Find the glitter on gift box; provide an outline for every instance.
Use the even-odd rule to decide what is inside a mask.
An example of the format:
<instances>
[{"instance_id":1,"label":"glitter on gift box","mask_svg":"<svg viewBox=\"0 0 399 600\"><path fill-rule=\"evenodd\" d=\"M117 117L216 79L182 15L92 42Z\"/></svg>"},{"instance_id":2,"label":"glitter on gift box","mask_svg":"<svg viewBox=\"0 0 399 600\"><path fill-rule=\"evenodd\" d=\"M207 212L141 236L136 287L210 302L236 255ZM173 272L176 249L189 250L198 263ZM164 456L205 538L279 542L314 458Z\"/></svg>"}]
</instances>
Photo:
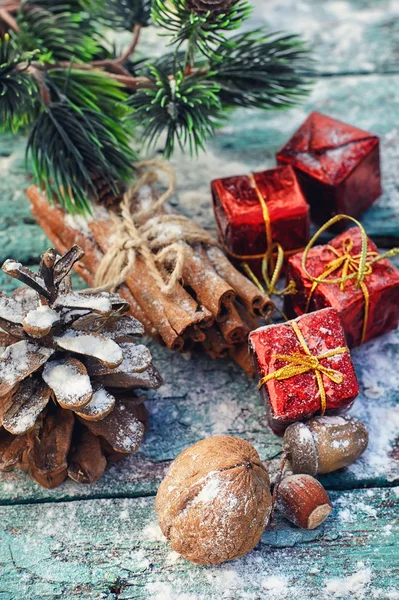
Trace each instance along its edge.
<instances>
[{"instance_id":1,"label":"glitter on gift box","mask_svg":"<svg viewBox=\"0 0 399 600\"><path fill-rule=\"evenodd\" d=\"M321 225L335 214L342 213L355 217L360 216L381 194L379 146L379 138L372 134L314 111L276 156L279 165L291 165L294 169L305 197L310 204L312 220ZM344 223L338 223L336 229L341 230Z\"/></svg>"},{"instance_id":2,"label":"glitter on gift box","mask_svg":"<svg viewBox=\"0 0 399 600\"><path fill-rule=\"evenodd\" d=\"M346 344L340 317L336 310L329 308L302 316L293 321L259 328L250 334L249 343L260 383L260 392L268 411L269 424L276 433L281 433L290 423L309 418L317 414L339 414L349 409L358 394L358 384L349 351Z\"/></svg>"}]
</instances>

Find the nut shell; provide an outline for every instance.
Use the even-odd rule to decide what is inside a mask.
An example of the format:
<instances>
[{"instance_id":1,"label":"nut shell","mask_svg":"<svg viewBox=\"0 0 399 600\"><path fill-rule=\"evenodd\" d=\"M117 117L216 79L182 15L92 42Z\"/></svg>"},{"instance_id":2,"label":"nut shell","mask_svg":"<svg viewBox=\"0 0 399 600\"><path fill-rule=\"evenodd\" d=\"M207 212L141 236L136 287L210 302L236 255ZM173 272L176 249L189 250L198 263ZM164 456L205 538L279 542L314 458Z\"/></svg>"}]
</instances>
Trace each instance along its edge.
<instances>
[{"instance_id":1,"label":"nut shell","mask_svg":"<svg viewBox=\"0 0 399 600\"><path fill-rule=\"evenodd\" d=\"M169 540L174 550L193 562L203 564L216 564L243 556L256 546L260 539L271 512L272 502L269 477L255 449L248 442L229 436L218 436L203 440L188 448L175 459L160 486L156 499L156 510L162 531Z\"/></svg>"},{"instance_id":2,"label":"nut shell","mask_svg":"<svg viewBox=\"0 0 399 600\"><path fill-rule=\"evenodd\" d=\"M286 477L281 483L278 490L277 507L280 512L290 521L299 527L306 529L313 529L319 526L330 514L332 510L331 502L326 491L319 481L307 474L299 474Z\"/></svg>"},{"instance_id":3,"label":"nut shell","mask_svg":"<svg viewBox=\"0 0 399 600\"><path fill-rule=\"evenodd\" d=\"M366 427L362 422L355 418L347 416L324 416L315 418L303 423L295 423L288 427L285 433L283 441L283 447L288 456L292 471L296 473L306 473L312 475L329 473L347 466L356 461L366 449L368 444L368 432Z\"/></svg>"},{"instance_id":4,"label":"nut shell","mask_svg":"<svg viewBox=\"0 0 399 600\"><path fill-rule=\"evenodd\" d=\"M305 473L311 475L316 475L318 471L318 453L316 441L307 423L298 422L291 425L286 429L283 440L283 451L287 454L290 464L291 470L295 473Z\"/></svg>"}]
</instances>

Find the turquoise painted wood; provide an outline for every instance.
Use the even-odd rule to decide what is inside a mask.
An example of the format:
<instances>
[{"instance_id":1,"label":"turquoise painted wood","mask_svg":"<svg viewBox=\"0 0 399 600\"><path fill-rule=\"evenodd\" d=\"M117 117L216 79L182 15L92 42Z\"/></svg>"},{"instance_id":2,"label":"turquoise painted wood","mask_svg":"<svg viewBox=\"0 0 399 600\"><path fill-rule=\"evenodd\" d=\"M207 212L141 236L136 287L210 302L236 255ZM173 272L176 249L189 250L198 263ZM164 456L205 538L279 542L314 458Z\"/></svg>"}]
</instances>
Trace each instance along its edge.
<instances>
[{"instance_id":1,"label":"turquoise painted wood","mask_svg":"<svg viewBox=\"0 0 399 600\"><path fill-rule=\"evenodd\" d=\"M145 598L152 600L217 600L222 599L268 600L282 598L309 600L314 598L350 600L371 597L385 600L397 598L399 570L399 555L397 551L399 487L382 490L355 490L330 494L335 508L328 521L317 530L301 531L278 518L276 525L266 532L256 550L242 559L219 566L206 567L190 564L170 549L157 527L152 498L95 500L21 506L0 507L0 600L24 599L37 600L47 598L69 600L135 600Z\"/></svg>"},{"instance_id":2,"label":"turquoise painted wood","mask_svg":"<svg viewBox=\"0 0 399 600\"><path fill-rule=\"evenodd\" d=\"M206 435L235 434L253 443L273 475L279 462L282 440L268 431L264 409L253 383L229 360L214 362L203 356L194 364L150 342L154 358L166 381L160 390L147 396L151 423L146 439L137 454L109 468L98 483L88 488L69 481L53 491L41 488L22 472L0 473L0 600L79 599L219 600L223 599L261 600L280 597L288 600L326 598L363 600L368 597L386 600L399 598L399 373L399 330L354 350L353 356L362 392L351 412L366 422L370 430L370 446L359 463L322 479L334 504L333 516L318 530L304 533L279 518L276 526L264 534L261 544L245 558L219 567L200 567L189 564L170 550L156 526L152 499L171 460L183 449ZM362 218L369 233L383 248L399 243L399 196L397 178L399 146L397 119L399 112L397 53L399 38L398 3L386 0L329 0L322 3L315 0L257 0L253 23L269 23L271 28L299 30L316 46L319 59L312 94L301 107L287 112L237 111L196 162L183 153L174 157L179 183L176 205L210 230L214 228L209 192L210 179L273 166L276 152L311 111L316 109L381 135L384 195ZM4 136L0 139L0 262L10 256L34 267L49 243L32 218L23 192L28 183L24 163L24 139ZM147 47L163 51L153 32L147 31ZM15 284L0 273L0 289L11 290Z\"/></svg>"},{"instance_id":3,"label":"turquoise painted wood","mask_svg":"<svg viewBox=\"0 0 399 600\"><path fill-rule=\"evenodd\" d=\"M0 503L9 504L14 502L43 501L121 496L133 497L155 493L161 478L170 461L186 447L206 436L215 435L236 435L253 443L272 472L278 467L282 439L270 432L267 425L264 407L254 384L237 366L228 360L215 363L207 357L197 358L194 369L192 362L150 343L156 363L164 377L164 384L158 392L152 394L146 404L150 412L150 429L138 453L115 465L94 486L82 486L71 481L54 490L43 489L30 479L28 475L19 473L0 473ZM371 433L369 448L361 460L351 467L329 476L325 482L329 489L345 489L363 486L384 486L399 485L399 390L397 374L391 372L399 353L399 330L356 349L353 356L361 388L361 393L351 412L366 422Z\"/></svg>"}]
</instances>

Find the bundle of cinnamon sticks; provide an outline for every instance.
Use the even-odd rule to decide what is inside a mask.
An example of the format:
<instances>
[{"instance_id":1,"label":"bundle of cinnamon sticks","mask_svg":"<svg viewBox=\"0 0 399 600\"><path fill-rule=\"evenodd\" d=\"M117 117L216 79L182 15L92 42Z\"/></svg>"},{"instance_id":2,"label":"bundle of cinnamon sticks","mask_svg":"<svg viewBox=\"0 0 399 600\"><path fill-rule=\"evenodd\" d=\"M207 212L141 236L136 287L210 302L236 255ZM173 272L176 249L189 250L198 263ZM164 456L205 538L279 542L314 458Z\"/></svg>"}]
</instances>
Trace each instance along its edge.
<instances>
[{"instance_id":1,"label":"bundle of cinnamon sticks","mask_svg":"<svg viewBox=\"0 0 399 600\"><path fill-rule=\"evenodd\" d=\"M168 348L182 352L193 351L202 348L213 358L220 358L229 355L249 373L253 375L253 368L248 356L247 341L249 332L260 325L273 312L273 304L268 296L262 292L233 266L218 246L200 243L189 244L183 241L184 257L180 280L174 286L172 292L167 294L162 291L149 270L142 256L137 251L134 263L123 284L118 288L117 292L130 303L132 315L143 323L147 334L165 344ZM64 253L72 244L77 244L84 250L85 256L74 267L90 286L94 285L95 275L104 255L114 243L115 223L110 212L102 208L96 209L91 220L66 215L59 206L50 205L45 195L34 185L27 190L34 217L60 253ZM163 267L167 276L168 263Z\"/></svg>"}]
</instances>

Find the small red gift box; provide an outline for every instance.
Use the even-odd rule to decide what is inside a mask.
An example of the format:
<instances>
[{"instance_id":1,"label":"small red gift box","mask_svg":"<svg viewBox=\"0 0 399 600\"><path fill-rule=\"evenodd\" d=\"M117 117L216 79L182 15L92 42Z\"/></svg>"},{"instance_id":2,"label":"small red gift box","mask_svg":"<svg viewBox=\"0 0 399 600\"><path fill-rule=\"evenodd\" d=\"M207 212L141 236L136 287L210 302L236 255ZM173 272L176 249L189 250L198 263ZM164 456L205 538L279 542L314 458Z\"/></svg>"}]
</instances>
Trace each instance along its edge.
<instances>
[{"instance_id":1,"label":"small red gift box","mask_svg":"<svg viewBox=\"0 0 399 600\"><path fill-rule=\"evenodd\" d=\"M215 215L221 241L231 258L241 261L246 261L253 270L259 274L262 260L267 252L273 252L278 244L289 254L302 249L309 240L309 208L299 186L293 170L289 167L280 167L246 176L238 176L214 180L211 186Z\"/></svg>"},{"instance_id":2,"label":"small red gift box","mask_svg":"<svg viewBox=\"0 0 399 600\"><path fill-rule=\"evenodd\" d=\"M305 197L310 204L312 221L322 224L336 214L342 213L355 217L360 216L381 194L381 185L379 147L379 140L376 136L314 111L277 155L277 164L289 164L294 168ZM341 222L336 229L342 229Z\"/></svg>"},{"instance_id":3,"label":"small red gift box","mask_svg":"<svg viewBox=\"0 0 399 600\"><path fill-rule=\"evenodd\" d=\"M249 342L258 376L260 393L268 409L269 424L276 433L282 433L289 424L296 421L310 418L316 414L339 414L349 409L359 392L358 383L348 348L346 344L340 317L337 311L331 308L304 315L286 323L262 327L250 333Z\"/></svg>"},{"instance_id":4,"label":"small red gift box","mask_svg":"<svg viewBox=\"0 0 399 600\"><path fill-rule=\"evenodd\" d=\"M287 269L287 277L295 283L297 292L286 299L286 309L289 314L293 312L298 315L328 307L333 307L339 312L342 320L348 346L352 347L396 328L399 322L399 271L387 258L379 258L378 249L372 241L364 236L367 241L367 251L364 277L359 285L355 274L359 273L362 242L362 232L358 227L354 227L334 238L328 245L316 246L310 249L305 259L306 274L303 263L303 252L290 258ZM346 274L355 275L353 279L334 283L330 281L340 279ZM325 279L325 282L315 282L312 278Z\"/></svg>"}]
</instances>

